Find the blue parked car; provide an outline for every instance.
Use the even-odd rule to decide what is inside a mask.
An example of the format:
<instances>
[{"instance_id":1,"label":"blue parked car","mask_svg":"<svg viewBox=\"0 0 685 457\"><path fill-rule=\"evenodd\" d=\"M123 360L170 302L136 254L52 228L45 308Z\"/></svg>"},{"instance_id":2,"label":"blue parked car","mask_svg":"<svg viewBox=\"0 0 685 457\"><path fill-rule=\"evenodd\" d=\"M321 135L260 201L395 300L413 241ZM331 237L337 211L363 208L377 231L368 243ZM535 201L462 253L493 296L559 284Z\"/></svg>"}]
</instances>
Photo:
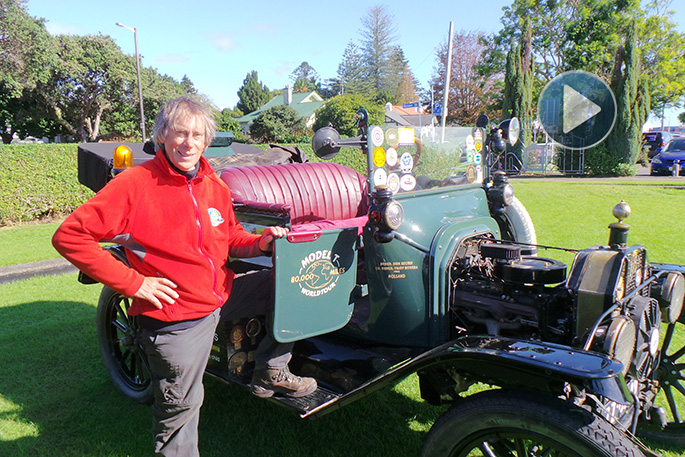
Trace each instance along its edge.
<instances>
[{"instance_id":1,"label":"blue parked car","mask_svg":"<svg viewBox=\"0 0 685 457\"><path fill-rule=\"evenodd\" d=\"M680 175L685 175L682 168L685 167L685 139L674 139L667 144L662 150L662 151L653 158L650 163L651 171L650 169L651 175L671 175L673 172L673 167L675 162L680 163Z\"/></svg>"}]
</instances>

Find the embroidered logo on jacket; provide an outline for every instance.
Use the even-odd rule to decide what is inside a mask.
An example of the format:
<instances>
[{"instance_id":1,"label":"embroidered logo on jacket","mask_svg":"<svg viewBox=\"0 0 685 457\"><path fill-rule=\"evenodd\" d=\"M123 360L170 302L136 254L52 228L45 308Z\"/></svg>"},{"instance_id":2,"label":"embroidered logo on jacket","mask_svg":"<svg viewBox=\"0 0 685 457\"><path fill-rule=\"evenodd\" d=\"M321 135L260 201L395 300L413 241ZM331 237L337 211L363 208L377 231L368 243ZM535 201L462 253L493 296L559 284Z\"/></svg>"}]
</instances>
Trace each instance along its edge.
<instances>
[{"instance_id":1,"label":"embroidered logo on jacket","mask_svg":"<svg viewBox=\"0 0 685 457\"><path fill-rule=\"evenodd\" d=\"M221 214L217 209L213 208L209 208L208 211L209 216L210 220L212 226L215 227L219 225L224 222L224 220Z\"/></svg>"}]
</instances>

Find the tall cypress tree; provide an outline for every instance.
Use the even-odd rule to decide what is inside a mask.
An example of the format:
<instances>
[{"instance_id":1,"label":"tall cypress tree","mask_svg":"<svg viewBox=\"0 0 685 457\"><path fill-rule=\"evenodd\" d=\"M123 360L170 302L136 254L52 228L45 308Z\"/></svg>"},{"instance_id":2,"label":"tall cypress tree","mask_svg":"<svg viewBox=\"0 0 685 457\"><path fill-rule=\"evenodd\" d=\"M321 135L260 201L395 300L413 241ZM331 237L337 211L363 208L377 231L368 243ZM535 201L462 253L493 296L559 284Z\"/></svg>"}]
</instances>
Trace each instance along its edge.
<instances>
[{"instance_id":1,"label":"tall cypress tree","mask_svg":"<svg viewBox=\"0 0 685 457\"><path fill-rule=\"evenodd\" d=\"M530 143L532 136L530 127L532 123L532 109L534 70L532 58L531 31L529 20L525 18L520 43L513 44L507 55L504 94L502 105L502 114L504 118L518 117L523 128L517 148L519 152L523 145Z\"/></svg>"}]
</instances>

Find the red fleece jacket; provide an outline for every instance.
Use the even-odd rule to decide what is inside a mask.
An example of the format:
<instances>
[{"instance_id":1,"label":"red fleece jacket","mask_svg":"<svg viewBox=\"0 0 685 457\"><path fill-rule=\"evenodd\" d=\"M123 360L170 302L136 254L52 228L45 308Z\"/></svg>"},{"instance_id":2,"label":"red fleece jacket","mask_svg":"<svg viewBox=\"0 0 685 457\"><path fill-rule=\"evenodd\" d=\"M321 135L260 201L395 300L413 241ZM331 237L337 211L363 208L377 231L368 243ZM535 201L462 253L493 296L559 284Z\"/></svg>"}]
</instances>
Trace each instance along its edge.
<instances>
[{"instance_id":1,"label":"red fleece jacket","mask_svg":"<svg viewBox=\"0 0 685 457\"><path fill-rule=\"evenodd\" d=\"M235 218L230 191L224 182L218 178L205 158L201 158L197 176L190 181L174 170L160 150L154 159L119 174L96 195L73 212L58 229L53 238L53 244L57 251L87 275L128 297L132 296L142 285L144 276L166 277L177 284L179 297L173 305L165 305L161 311L145 300L134 299L128 314L143 314L162 321L173 322L204 317L225 303L230 293L234 274L226 265L231 247L253 246L259 241L259 235L247 233ZM100 248L100 241L114 241L126 247L131 269Z\"/></svg>"}]
</instances>

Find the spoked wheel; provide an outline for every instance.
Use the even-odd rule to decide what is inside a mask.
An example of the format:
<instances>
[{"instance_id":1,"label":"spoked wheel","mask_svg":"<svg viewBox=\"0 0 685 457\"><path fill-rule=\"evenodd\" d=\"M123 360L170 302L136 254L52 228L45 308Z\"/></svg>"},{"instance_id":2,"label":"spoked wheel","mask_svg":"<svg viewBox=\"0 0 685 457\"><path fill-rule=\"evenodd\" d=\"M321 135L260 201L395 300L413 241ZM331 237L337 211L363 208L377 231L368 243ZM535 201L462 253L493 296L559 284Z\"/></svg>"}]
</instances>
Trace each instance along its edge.
<instances>
[{"instance_id":1,"label":"spoked wheel","mask_svg":"<svg viewBox=\"0 0 685 457\"><path fill-rule=\"evenodd\" d=\"M138 342L138 328L134 317L128 315L130 300L119 293L105 286L101 293L97 310L97 330L100 349L105 366L116 387L126 396L141 403L152 403L152 389L150 373L146 356Z\"/></svg>"},{"instance_id":2,"label":"spoked wheel","mask_svg":"<svg viewBox=\"0 0 685 457\"><path fill-rule=\"evenodd\" d=\"M662 390L656 398L656 404L664 408L666 415L666 426L662 428L654 422L640 422L638 431L640 435L648 439L654 440L685 448L685 325L679 322L668 324L663 339L661 349L661 359L656 372L656 377Z\"/></svg>"},{"instance_id":3,"label":"spoked wheel","mask_svg":"<svg viewBox=\"0 0 685 457\"><path fill-rule=\"evenodd\" d=\"M602 419L590 412L553 397L516 391L493 390L474 395L458 401L436 421L428 435L422 450L422 457L561 457L613 457L617 456L634 457L645 456L638 447L620 431Z\"/></svg>"}]
</instances>

